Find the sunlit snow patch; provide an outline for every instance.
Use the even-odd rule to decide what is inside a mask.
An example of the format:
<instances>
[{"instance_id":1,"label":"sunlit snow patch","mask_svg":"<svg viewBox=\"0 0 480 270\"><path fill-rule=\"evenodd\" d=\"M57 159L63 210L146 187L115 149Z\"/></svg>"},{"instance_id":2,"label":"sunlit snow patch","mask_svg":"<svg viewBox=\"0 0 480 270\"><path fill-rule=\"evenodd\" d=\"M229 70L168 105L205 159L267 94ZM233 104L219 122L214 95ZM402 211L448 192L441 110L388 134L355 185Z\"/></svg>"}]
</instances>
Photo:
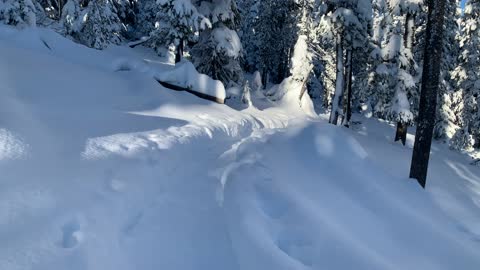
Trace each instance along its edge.
<instances>
[{"instance_id":1,"label":"sunlit snow patch","mask_svg":"<svg viewBox=\"0 0 480 270\"><path fill-rule=\"evenodd\" d=\"M25 156L27 152L28 145L22 141L19 137L14 134L6 129L0 128L0 161L7 160L13 160L21 158Z\"/></svg>"}]
</instances>

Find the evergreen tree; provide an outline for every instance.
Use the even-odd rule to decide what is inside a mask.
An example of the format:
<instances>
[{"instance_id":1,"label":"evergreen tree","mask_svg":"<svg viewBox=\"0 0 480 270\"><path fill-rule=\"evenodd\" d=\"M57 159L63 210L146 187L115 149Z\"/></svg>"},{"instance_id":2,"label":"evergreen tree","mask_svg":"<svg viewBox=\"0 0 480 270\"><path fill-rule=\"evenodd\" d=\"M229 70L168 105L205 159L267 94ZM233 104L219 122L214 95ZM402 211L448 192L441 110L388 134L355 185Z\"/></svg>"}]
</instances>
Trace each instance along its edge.
<instances>
[{"instance_id":1,"label":"evergreen tree","mask_svg":"<svg viewBox=\"0 0 480 270\"><path fill-rule=\"evenodd\" d=\"M80 34L80 38L83 43L88 46L97 49L103 49L112 44L120 44L121 40L121 33L123 26L117 14L117 12L112 0L96 0L89 2L84 23L85 24Z\"/></svg>"},{"instance_id":2,"label":"evergreen tree","mask_svg":"<svg viewBox=\"0 0 480 270\"><path fill-rule=\"evenodd\" d=\"M150 34L150 41L156 48L161 47L167 47L173 44L176 48L176 62L179 62L183 56L184 42L194 40L198 31L211 27L209 20L197 11L197 10L190 0L156 0L159 7L157 14L157 21L154 29Z\"/></svg>"},{"instance_id":3,"label":"evergreen tree","mask_svg":"<svg viewBox=\"0 0 480 270\"><path fill-rule=\"evenodd\" d=\"M335 50L335 40L334 25L332 21L332 15L331 11L332 7L328 5L327 1L323 1L319 7L319 16L318 25L316 26L318 34L318 40L314 50L315 54L314 61L315 69L318 70L318 77L322 86L323 92L323 107L327 110L331 108L332 98L335 88L336 67Z\"/></svg>"},{"instance_id":4,"label":"evergreen tree","mask_svg":"<svg viewBox=\"0 0 480 270\"><path fill-rule=\"evenodd\" d=\"M458 65L453 74L454 78L457 80L458 88L463 99L461 120L460 127L455 134L452 143L453 148L462 149L469 151L476 147L480 147L480 114L479 112L480 80L480 0L472 0L467 3L464 12L464 16L461 22L461 33L459 37L460 45L460 55L458 61Z\"/></svg>"},{"instance_id":5,"label":"evergreen tree","mask_svg":"<svg viewBox=\"0 0 480 270\"><path fill-rule=\"evenodd\" d=\"M78 1L76 0L69 0L64 6L62 12L62 16L60 22L64 29L67 35L75 36L81 31L83 26L82 19L82 11Z\"/></svg>"},{"instance_id":6,"label":"evergreen tree","mask_svg":"<svg viewBox=\"0 0 480 270\"><path fill-rule=\"evenodd\" d=\"M235 0L200 0L196 2L199 12L209 19L212 24L212 28L204 30L200 34L198 43L192 48L191 53L194 63L199 72L206 74L221 81L227 86L232 83L243 84L243 72L240 65L240 61L242 54L242 48L240 40L236 31L239 25L240 16Z\"/></svg>"},{"instance_id":7,"label":"evergreen tree","mask_svg":"<svg viewBox=\"0 0 480 270\"><path fill-rule=\"evenodd\" d=\"M390 108L390 118L397 122L397 128L395 141L401 140L405 146L408 126L412 124L415 116L412 108L415 100L418 99L418 93L416 87L416 83L414 75L415 69L415 63L413 55L413 45L415 33L415 20L416 16L420 11L420 5L423 0L390 0L390 7L393 19L396 25L395 31L393 35L396 37L394 42L400 42L403 44L395 44L394 46L399 49L396 56L396 65L393 70L392 75L394 76L393 83L395 91Z\"/></svg>"},{"instance_id":8,"label":"evergreen tree","mask_svg":"<svg viewBox=\"0 0 480 270\"><path fill-rule=\"evenodd\" d=\"M373 31L369 45L370 49L368 56L368 86L364 88L366 91L358 91L357 98L366 106L362 109L368 112L374 112L379 118L386 118L387 105L391 97L390 88L386 78L388 67L383 58L388 42L390 30L392 26L392 20L388 5L386 0L374 0L372 4L373 6Z\"/></svg>"},{"instance_id":9,"label":"evergreen tree","mask_svg":"<svg viewBox=\"0 0 480 270\"><path fill-rule=\"evenodd\" d=\"M443 48L443 59L441 69L441 74L437 112L437 118L434 133L434 137L439 140L449 141L452 138L459 128L461 111L458 107L462 105L461 97L453 79L452 74L457 64L459 49L457 38L459 31L457 21L459 14L459 9L456 0L447 0L447 3L445 15L445 30Z\"/></svg>"},{"instance_id":10,"label":"evergreen tree","mask_svg":"<svg viewBox=\"0 0 480 270\"><path fill-rule=\"evenodd\" d=\"M298 6L294 0L276 1L278 0L260 0L259 8L261 11L257 20L256 29L258 40L260 64L260 70L262 74L264 88L269 80L277 85L288 76L290 60L298 34L298 23L297 25Z\"/></svg>"},{"instance_id":11,"label":"evergreen tree","mask_svg":"<svg viewBox=\"0 0 480 270\"><path fill-rule=\"evenodd\" d=\"M368 0L341 0L334 3L334 10L332 14L332 21L334 26L334 30L336 38L336 68L337 72L335 82L335 90L332 102L332 109L329 122L337 125L339 116L343 116L344 123L348 125L349 117L351 113L351 107L350 109L352 91L353 77L353 53L366 53L362 50L368 46L369 26L372 10L371 2Z\"/></svg>"},{"instance_id":12,"label":"evergreen tree","mask_svg":"<svg viewBox=\"0 0 480 270\"><path fill-rule=\"evenodd\" d=\"M239 32L239 36L242 43L243 51L244 49L243 68L248 72L254 72L259 70L259 65L260 61L259 56L259 52L260 48L257 33L257 22L259 14L259 7L260 1L254 0L240 0L239 3L239 9L241 20Z\"/></svg>"},{"instance_id":13,"label":"evergreen tree","mask_svg":"<svg viewBox=\"0 0 480 270\"><path fill-rule=\"evenodd\" d=\"M0 20L4 21L7 24L23 27L32 26L36 26L36 8L33 0L5 0L5 2L0 4Z\"/></svg>"},{"instance_id":14,"label":"evergreen tree","mask_svg":"<svg viewBox=\"0 0 480 270\"><path fill-rule=\"evenodd\" d=\"M159 6L155 0L151 0L147 1L143 0L136 3L136 9L139 9L136 13L136 23L132 27L131 34L132 38L138 39L150 36L150 35L155 29L156 22L158 18L157 17L159 10Z\"/></svg>"}]
</instances>

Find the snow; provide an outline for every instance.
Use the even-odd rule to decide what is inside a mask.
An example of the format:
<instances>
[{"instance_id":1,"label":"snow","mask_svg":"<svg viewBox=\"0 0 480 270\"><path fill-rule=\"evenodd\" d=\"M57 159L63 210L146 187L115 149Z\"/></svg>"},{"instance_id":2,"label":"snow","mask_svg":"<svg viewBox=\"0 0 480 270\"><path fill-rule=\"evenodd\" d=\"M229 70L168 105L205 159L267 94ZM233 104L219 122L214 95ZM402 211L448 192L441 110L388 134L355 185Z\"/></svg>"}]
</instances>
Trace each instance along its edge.
<instances>
[{"instance_id":1,"label":"snow","mask_svg":"<svg viewBox=\"0 0 480 270\"><path fill-rule=\"evenodd\" d=\"M174 68L167 71L163 71L155 74L154 77L162 81L170 83L202 93L215 97L221 100L225 100L226 94L225 89L223 85L220 81L214 80L207 76L203 74L198 73L194 66L191 62L185 61L180 62L182 63L177 63Z\"/></svg>"},{"instance_id":2,"label":"snow","mask_svg":"<svg viewBox=\"0 0 480 270\"><path fill-rule=\"evenodd\" d=\"M43 29L20 31L0 27L0 125L0 269L47 269L51 270L116 269L120 270L187 269L237 270L292 269L449 269L476 270L480 264L480 168L468 165L467 158L434 143L427 191L407 177L414 135L409 134L406 148L393 143L393 127L384 122L355 117L351 130L326 124L327 115L309 116L298 104L298 98L267 102L252 93L252 106L241 111L200 99L187 93L168 90L157 83L152 76L168 76L186 84L183 72L197 74L183 61L178 68L167 64L143 48L112 47L105 51L90 50ZM47 49L41 40L46 41L52 49Z\"/></svg>"},{"instance_id":3,"label":"snow","mask_svg":"<svg viewBox=\"0 0 480 270\"><path fill-rule=\"evenodd\" d=\"M216 42L217 46L216 51L219 52L223 52L229 57L236 59L239 57L242 49L242 45L240 40L236 32L224 26L215 28L212 32L212 37Z\"/></svg>"}]
</instances>

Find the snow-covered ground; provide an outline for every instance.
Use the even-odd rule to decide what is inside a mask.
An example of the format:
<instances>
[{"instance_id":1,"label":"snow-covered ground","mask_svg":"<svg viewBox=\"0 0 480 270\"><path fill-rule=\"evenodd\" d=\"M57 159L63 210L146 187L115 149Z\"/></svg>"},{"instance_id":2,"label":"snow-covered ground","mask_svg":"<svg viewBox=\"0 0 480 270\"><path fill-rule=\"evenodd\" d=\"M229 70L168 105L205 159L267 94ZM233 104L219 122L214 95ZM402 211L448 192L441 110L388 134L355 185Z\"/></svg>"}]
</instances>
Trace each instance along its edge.
<instances>
[{"instance_id":1,"label":"snow-covered ground","mask_svg":"<svg viewBox=\"0 0 480 270\"><path fill-rule=\"evenodd\" d=\"M393 127L380 121L358 118L362 123L348 129L327 125L324 116L310 117L299 108L284 103L272 104L254 97L253 103L260 109L250 108L241 111L200 99L187 93L168 90L160 86L152 77L172 69L146 49L118 47L97 51L77 45L49 31L39 29L20 32L4 27L0 31L0 217L0 269L99 270L216 269L220 270L311 269L480 269L480 168L468 165L467 158L438 144L434 145L427 190L423 190L412 180L407 179L413 138L409 135L407 147L392 143Z\"/></svg>"}]
</instances>

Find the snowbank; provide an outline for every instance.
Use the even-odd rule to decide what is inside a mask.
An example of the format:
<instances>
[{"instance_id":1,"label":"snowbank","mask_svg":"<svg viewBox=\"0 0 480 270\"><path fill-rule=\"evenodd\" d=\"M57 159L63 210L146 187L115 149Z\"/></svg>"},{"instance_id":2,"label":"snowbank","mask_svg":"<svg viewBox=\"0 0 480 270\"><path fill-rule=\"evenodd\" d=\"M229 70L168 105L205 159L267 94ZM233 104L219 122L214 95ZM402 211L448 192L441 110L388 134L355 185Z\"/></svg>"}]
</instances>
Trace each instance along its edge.
<instances>
[{"instance_id":1,"label":"snowbank","mask_svg":"<svg viewBox=\"0 0 480 270\"><path fill-rule=\"evenodd\" d=\"M198 73L194 66L191 62L187 61L183 61L176 64L173 69L167 70L157 73L153 76L158 80L189 89L193 91L208 95L216 98L220 100L224 100L226 96L224 85L220 81L214 80L208 76L203 74Z\"/></svg>"}]
</instances>

